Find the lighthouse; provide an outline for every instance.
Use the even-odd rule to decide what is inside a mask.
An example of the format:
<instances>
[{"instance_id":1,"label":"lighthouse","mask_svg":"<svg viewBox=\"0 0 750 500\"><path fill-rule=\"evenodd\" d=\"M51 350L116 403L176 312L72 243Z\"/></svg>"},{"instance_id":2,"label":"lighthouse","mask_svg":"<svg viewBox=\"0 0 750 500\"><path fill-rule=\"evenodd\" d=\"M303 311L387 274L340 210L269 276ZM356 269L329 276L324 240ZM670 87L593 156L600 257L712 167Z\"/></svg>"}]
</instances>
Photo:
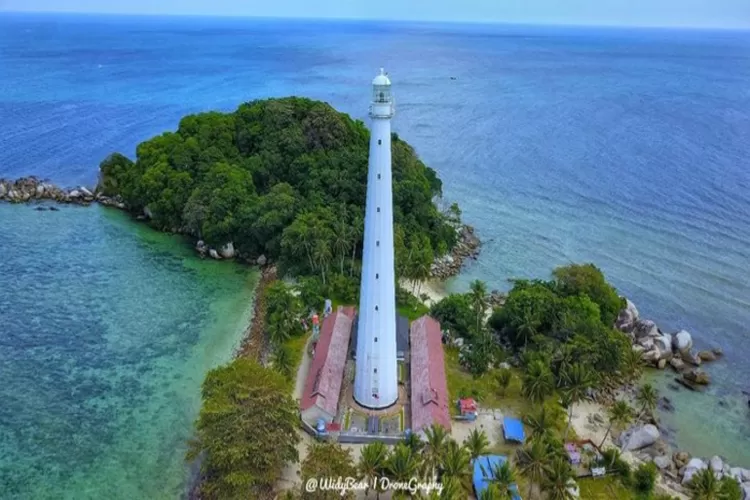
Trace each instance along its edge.
<instances>
[{"instance_id":1,"label":"lighthouse","mask_svg":"<svg viewBox=\"0 0 750 500\"><path fill-rule=\"evenodd\" d=\"M358 315L355 374L353 394L357 403L369 409L382 409L393 405L398 399L397 334L396 316L392 178L391 151L391 119L395 112L390 80L382 68L372 83L372 97L369 112L371 127L364 230L360 299Z\"/></svg>"}]
</instances>

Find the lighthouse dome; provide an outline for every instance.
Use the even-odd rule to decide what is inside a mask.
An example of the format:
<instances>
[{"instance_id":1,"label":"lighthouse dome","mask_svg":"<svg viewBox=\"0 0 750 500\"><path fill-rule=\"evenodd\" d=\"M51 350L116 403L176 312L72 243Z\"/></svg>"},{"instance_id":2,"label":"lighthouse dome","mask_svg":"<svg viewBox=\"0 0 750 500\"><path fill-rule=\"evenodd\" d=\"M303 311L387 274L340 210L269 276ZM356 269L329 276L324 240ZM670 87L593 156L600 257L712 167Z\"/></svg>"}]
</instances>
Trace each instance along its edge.
<instances>
[{"instance_id":1,"label":"lighthouse dome","mask_svg":"<svg viewBox=\"0 0 750 500\"><path fill-rule=\"evenodd\" d=\"M373 85L378 86L387 86L391 85L391 83L383 68L380 69L380 74L374 78L373 83Z\"/></svg>"}]
</instances>

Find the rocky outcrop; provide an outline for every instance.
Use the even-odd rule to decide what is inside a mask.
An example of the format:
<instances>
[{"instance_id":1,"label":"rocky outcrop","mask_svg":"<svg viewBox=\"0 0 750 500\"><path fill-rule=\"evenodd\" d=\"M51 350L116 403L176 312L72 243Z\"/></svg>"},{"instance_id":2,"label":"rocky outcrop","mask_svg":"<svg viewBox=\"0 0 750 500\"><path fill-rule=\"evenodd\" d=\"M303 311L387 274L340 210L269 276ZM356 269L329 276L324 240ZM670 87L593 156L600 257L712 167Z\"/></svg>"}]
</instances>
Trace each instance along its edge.
<instances>
[{"instance_id":1,"label":"rocky outcrop","mask_svg":"<svg viewBox=\"0 0 750 500\"><path fill-rule=\"evenodd\" d=\"M636 323L639 319L639 313L635 305L630 300L626 298L626 305L620 312L616 321L616 328L624 332L631 332L634 328Z\"/></svg>"},{"instance_id":2,"label":"rocky outcrop","mask_svg":"<svg viewBox=\"0 0 750 500\"><path fill-rule=\"evenodd\" d=\"M660 433L657 427L652 424L641 425L635 426L622 433L619 439L619 444L623 451L630 451L643 449L654 444L660 438Z\"/></svg>"},{"instance_id":3,"label":"rocky outcrop","mask_svg":"<svg viewBox=\"0 0 750 500\"><path fill-rule=\"evenodd\" d=\"M693 369L683 373L682 377L687 381L695 384L702 385L706 385L710 383L710 376L705 372L701 370L697 369Z\"/></svg>"},{"instance_id":4,"label":"rocky outcrop","mask_svg":"<svg viewBox=\"0 0 750 500\"><path fill-rule=\"evenodd\" d=\"M708 468L707 464L699 458L692 458L684 468L683 475L682 484L687 485L691 481L693 476L699 471Z\"/></svg>"},{"instance_id":5,"label":"rocky outcrop","mask_svg":"<svg viewBox=\"0 0 750 500\"><path fill-rule=\"evenodd\" d=\"M675 334L673 338L673 349L678 352L682 354L688 352L693 346L693 342L691 334L685 330L681 330Z\"/></svg>"},{"instance_id":6,"label":"rocky outcrop","mask_svg":"<svg viewBox=\"0 0 750 500\"><path fill-rule=\"evenodd\" d=\"M436 259L433 263L431 269L431 274L432 278L441 280L449 278L458 274L466 259L474 259L478 256L481 243L476 235L473 227L466 225L461 225L456 228L457 238L456 244L450 253Z\"/></svg>"},{"instance_id":7,"label":"rocky outcrop","mask_svg":"<svg viewBox=\"0 0 750 500\"><path fill-rule=\"evenodd\" d=\"M61 203L84 205L96 203L121 209L127 208L120 197L112 198L105 196L101 193L83 186L79 186L71 189L63 189L37 177L31 176L14 180L0 179L0 200L12 203L24 203L46 201Z\"/></svg>"},{"instance_id":8,"label":"rocky outcrop","mask_svg":"<svg viewBox=\"0 0 750 500\"><path fill-rule=\"evenodd\" d=\"M231 259L235 257L236 253L233 243L229 242L220 248L219 253L223 259Z\"/></svg>"}]
</instances>

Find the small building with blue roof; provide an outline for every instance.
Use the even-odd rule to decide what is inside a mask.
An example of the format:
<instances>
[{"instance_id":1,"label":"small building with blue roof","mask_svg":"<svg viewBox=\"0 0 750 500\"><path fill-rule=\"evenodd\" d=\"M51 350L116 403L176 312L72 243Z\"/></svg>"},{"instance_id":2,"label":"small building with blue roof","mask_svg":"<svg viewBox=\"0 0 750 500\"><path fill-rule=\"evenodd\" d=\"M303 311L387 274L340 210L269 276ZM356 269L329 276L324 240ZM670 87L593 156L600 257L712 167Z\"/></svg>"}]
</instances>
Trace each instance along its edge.
<instances>
[{"instance_id":1,"label":"small building with blue roof","mask_svg":"<svg viewBox=\"0 0 750 500\"><path fill-rule=\"evenodd\" d=\"M525 434L522 421L518 419L510 417L504 417L503 422L503 432L505 440L519 443L523 443L525 440Z\"/></svg>"},{"instance_id":2,"label":"small building with blue roof","mask_svg":"<svg viewBox=\"0 0 750 500\"><path fill-rule=\"evenodd\" d=\"M492 482L495 468L499 468L508 460L507 457L500 455L482 455L475 459L473 465L473 483L474 493L478 499L483 491L487 490ZM516 484L512 484L509 488L512 500L522 500Z\"/></svg>"}]
</instances>

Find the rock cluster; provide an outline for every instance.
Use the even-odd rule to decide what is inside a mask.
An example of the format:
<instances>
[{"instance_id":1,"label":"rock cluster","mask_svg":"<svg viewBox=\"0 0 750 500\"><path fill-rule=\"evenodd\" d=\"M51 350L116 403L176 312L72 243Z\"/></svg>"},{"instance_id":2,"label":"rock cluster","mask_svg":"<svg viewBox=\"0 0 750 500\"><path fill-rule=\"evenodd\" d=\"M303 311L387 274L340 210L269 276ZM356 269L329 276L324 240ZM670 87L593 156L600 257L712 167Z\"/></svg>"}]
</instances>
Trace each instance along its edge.
<instances>
[{"instance_id":1,"label":"rock cluster","mask_svg":"<svg viewBox=\"0 0 750 500\"><path fill-rule=\"evenodd\" d=\"M722 354L721 349L716 348L695 353L692 335L687 330L681 330L672 334L663 332L653 321L641 318L636 307L630 300L626 299L626 304L619 314L615 324L617 329L628 335L632 342L634 351L641 353L642 359L648 364L659 369L663 369L669 366L679 375L675 380L684 386L696 391L710 383L710 376L699 368L703 362L717 360Z\"/></svg>"},{"instance_id":2,"label":"rock cluster","mask_svg":"<svg viewBox=\"0 0 750 500\"><path fill-rule=\"evenodd\" d=\"M478 256L481 243L476 235L473 226L461 225L456 228L457 238L456 244L450 253L436 259L433 263L431 269L431 276L436 279L441 280L457 275L466 259L474 259Z\"/></svg>"},{"instance_id":3,"label":"rock cluster","mask_svg":"<svg viewBox=\"0 0 750 500\"><path fill-rule=\"evenodd\" d=\"M31 176L20 178L14 181L0 178L0 200L12 203L24 203L47 200L56 202L83 205L88 205L94 202L121 209L127 208L120 198L108 198L95 190L82 186L70 189L63 189L46 181Z\"/></svg>"}]
</instances>

